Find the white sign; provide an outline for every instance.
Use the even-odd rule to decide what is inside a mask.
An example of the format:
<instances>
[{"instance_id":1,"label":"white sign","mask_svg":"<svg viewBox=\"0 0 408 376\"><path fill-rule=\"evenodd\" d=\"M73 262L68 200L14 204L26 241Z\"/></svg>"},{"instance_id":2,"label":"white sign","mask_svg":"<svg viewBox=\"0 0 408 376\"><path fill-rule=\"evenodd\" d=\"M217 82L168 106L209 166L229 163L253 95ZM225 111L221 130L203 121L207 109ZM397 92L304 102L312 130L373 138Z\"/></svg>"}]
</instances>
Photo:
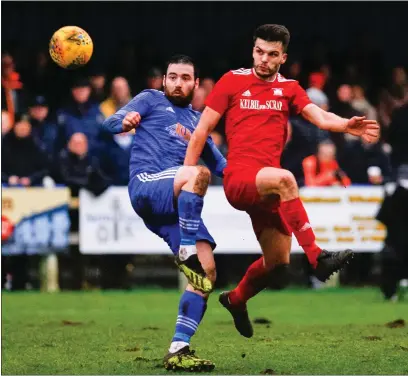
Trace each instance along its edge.
<instances>
[{"instance_id":1,"label":"white sign","mask_svg":"<svg viewBox=\"0 0 408 376\"><path fill-rule=\"evenodd\" d=\"M343 250L350 247L355 251L377 252L381 250L385 233L384 227L374 220L383 196L382 187L338 187L322 188L301 188L301 197L303 201L319 245L329 250ZM103 195L96 197L82 189L80 193L80 252L87 254L118 254L122 253L141 254L167 254L171 252L165 242L146 228L141 218L133 211L126 187L111 187ZM204 200L203 219L205 224L217 243L216 253L260 253L260 248L253 231L250 217L244 212L235 210L227 201L222 187L210 187ZM292 252L303 252L293 236Z\"/></svg>"}]
</instances>

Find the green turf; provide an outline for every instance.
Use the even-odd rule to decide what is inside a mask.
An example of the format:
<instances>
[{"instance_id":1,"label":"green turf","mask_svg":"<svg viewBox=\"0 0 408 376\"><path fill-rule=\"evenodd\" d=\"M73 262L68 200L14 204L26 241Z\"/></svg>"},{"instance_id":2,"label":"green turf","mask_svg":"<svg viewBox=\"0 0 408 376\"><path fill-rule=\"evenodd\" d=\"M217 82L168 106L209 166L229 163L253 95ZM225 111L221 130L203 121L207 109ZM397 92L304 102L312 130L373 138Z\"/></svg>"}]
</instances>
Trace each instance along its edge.
<instances>
[{"instance_id":1,"label":"green turf","mask_svg":"<svg viewBox=\"0 0 408 376\"><path fill-rule=\"evenodd\" d=\"M259 374L268 368L278 374L408 374L408 327L390 329L384 324L397 319L408 319L408 302L384 303L378 291L370 289L354 290L298 291L264 292L249 303L251 318L264 317L272 321L270 325L255 324L255 336L251 339L242 338L235 330L229 315L218 303L217 294L211 297L205 318L192 343L199 356L213 360L216 365L215 374ZM2 301L2 374L160 374L167 373L160 365L173 333L179 295L177 291L142 290L130 292L93 292L52 294L38 293L4 293Z\"/></svg>"}]
</instances>

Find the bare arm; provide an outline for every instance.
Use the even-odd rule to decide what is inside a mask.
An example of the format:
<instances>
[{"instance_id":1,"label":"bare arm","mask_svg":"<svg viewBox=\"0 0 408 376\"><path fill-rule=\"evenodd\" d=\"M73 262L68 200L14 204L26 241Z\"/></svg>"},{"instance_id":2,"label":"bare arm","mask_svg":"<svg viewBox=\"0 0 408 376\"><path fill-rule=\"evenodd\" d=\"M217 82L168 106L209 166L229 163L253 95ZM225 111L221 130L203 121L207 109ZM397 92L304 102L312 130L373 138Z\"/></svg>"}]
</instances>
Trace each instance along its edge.
<instances>
[{"instance_id":1,"label":"bare arm","mask_svg":"<svg viewBox=\"0 0 408 376\"><path fill-rule=\"evenodd\" d=\"M333 113L327 112L322 109L314 104L309 104L304 107L301 113L303 117L321 129L336 132L346 132L347 126L349 119L343 118Z\"/></svg>"},{"instance_id":2,"label":"bare arm","mask_svg":"<svg viewBox=\"0 0 408 376\"><path fill-rule=\"evenodd\" d=\"M353 135L361 137L366 143L374 143L378 141L379 137L379 126L375 120L366 120L366 117L358 117L356 116L350 119L346 119L329 112L323 110L314 104L308 104L303 109L301 113L303 117L321 129L336 132L349 133Z\"/></svg>"},{"instance_id":3,"label":"bare arm","mask_svg":"<svg viewBox=\"0 0 408 376\"><path fill-rule=\"evenodd\" d=\"M215 127L220 120L221 116L218 112L208 107L206 107L203 112L196 128L192 135L188 145L184 162L184 165L189 166L193 166L197 165L205 145L208 137Z\"/></svg>"}]
</instances>

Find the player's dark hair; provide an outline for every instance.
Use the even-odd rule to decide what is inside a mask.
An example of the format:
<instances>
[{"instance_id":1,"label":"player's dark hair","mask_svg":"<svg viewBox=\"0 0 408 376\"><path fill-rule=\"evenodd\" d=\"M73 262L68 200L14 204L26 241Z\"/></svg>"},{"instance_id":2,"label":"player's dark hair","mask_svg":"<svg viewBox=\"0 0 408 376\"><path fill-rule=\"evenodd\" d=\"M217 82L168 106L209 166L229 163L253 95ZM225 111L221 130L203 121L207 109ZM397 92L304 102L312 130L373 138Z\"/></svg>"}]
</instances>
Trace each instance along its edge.
<instances>
[{"instance_id":1,"label":"player's dark hair","mask_svg":"<svg viewBox=\"0 0 408 376\"><path fill-rule=\"evenodd\" d=\"M166 63L166 73L170 64L183 64L192 65L194 69L194 79L198 78L199 74L198 69L193 59L190 57L186 55L180 54L176 54L178 55L173 55Z\"/></svg>"},{"instance_id":2,"label":"player's dark hair","mask_svg":"<svg viewBox=\"0 0 408 376\"><path fill-rule=\"evenodd\" d=\"M283 46L283 51L286 52L290 41L290 34L288 30L285 26L276 24L265 24L258 27L255 31L253 38L254 43L257 38L270 42L281 42Z\"/></svg>"}]
</instances>

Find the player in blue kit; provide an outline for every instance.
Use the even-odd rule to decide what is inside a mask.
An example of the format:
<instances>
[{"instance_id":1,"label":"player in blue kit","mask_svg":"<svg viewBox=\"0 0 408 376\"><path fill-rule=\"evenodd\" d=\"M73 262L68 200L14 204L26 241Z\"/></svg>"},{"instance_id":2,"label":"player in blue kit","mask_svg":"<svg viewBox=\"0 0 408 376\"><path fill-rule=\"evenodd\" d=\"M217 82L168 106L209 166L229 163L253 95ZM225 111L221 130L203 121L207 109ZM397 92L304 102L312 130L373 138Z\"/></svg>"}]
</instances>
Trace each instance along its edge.
<instances>
[{"instance_id":1,"label":"player in blue kit","mask_svg":"<svg viewBox=\"0 0 408 376\"><path fill-rule=\"evenodd\" d=\"M144 221L147 228L166 241L175 256L176 264L188 279L189 283L180 301L175 333L167 355L163 358L166 369L175 369L193 371L208 371L214 369L214 364L210 361L198 358L190 349L189 344L206 310L208 296L214 285L216 274L213 252L216 245L201 218L204 197L211 177L211 171L221 177L227 163L209 136L201 156L208 167L202 166L183 166L184 159L189 140L201 114L193 110L190 104L195 90L199 84L196 67L190 57L183 55L176 55L169 60L163 82L164 92L153 90L145 90L132 99L129 103L105 121L103 127L113 133L121 133L137 128L131 148L129 192L131 202L135 211Z\"/></svg>"}]
</instances>

